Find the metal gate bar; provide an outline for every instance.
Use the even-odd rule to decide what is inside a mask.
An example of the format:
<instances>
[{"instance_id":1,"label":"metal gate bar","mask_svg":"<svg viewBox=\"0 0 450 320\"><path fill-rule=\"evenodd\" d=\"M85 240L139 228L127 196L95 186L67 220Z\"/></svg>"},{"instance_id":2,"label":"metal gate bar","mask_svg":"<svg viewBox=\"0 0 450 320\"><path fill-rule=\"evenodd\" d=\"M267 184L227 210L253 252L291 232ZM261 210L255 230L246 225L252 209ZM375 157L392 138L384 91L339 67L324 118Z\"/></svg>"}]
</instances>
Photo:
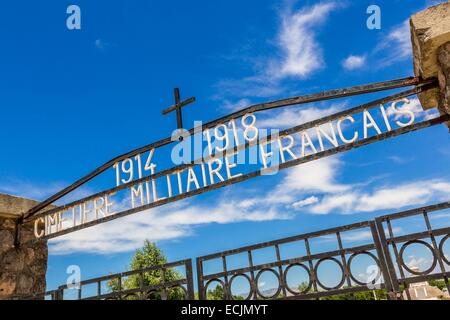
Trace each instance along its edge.
<instances>
[{"instance_id":1,"label":"metal gate bar","mask_svg":"<svg viewBox=\"0 0 450 320\"><path fill-rule=\"evenodd\" d=\"M277 298L288 299L312 299L336 294L357 292L370 290L370 288L353 274L351 268L351 262L357 255L369 255L380 269L379 277L389 274L385 268L384 258L380 253L380 245L374 221L367 221L359 223L330 229L262 243L217 253L197 258L198 281L199 299L208 299L208 289L215 289L211 286L222 286L225 299L233 299L237 297L232 291L232 281L239 277L246 279L249 283L249 291L244 298L251 299L273 299ZM329 287L319 280L317 271L320 264L326 261L332 261L338 265L342 273L341 280L337 286ZM290 268L299 267L306 271L309 277L309 282L301 292L289 286L287 282L287 278ZM344 246L341 239L343 233L352 231L369 232L371 237L367 239L365 244L356 246ZM330 241L337 242L338 250L317 253L311 251L310 242L313 238L327 237ZM265 272L273 273L278 280L278 288L268 296L260 290L258 281ZM299 255L293 258L283 259L280 255L280 246L290 243L303 243L306 255ZM251 258L254 252L261 249L272 249L276 259L255 266ZM246 252L249 258L246 262L242 260L242 267L230 269L225 267L227 259ZM204 270L204 263L213 261L220 260L224 261L222 271L206 274ZM383 283L379 283L379 288L391 288Z\"/></svg>"},{"instance_id":2,"label":"metal gate bar","mask_svg":"<svg viewBox=\"0 0 450 320\"><path fill-rule=\"evenodd\" d=\"M409 287L410 284L429 280L443 279L448 291L446 292L450 292L449 278L450 272L446 270L450 268L450 261L445 257L444 250L444 245L450 236L450 227L446 227L433 229L429 218L429 214L450 208L450 201L442 203L383 216L379 217L375 219L380 237L384 245L385 255L392 265L389 269L390 277L396 286L395 291L396 295L400 292L399 287L400 284L404 286L403 291L405 296L402 298L412 299ZM413 269L407 265L403 256L406 248L413 244L422 245L432 253L432 262L430 267L426 270L422 271ZM425 229L424 231L417 232L399 236L395 236L395 231L392 227L392 221L415 216L422 217ZM398 271L398 274L393 266L389 244L391 245L394 255ZM385 222L390 237L386 237L384 227ZM436 237L442 236L439 245ZM400 244L400 250L397 248ZM450 213L448 215L450 219Z\"/></svg>"},{"instance_id":3,"label":"metal gate bar","mask_svg":"<svg viewBox=\"0 0 450 320\"><path fill-rule=\"evenodd\" d=\"M194 294L192 264L192 259L187 259L147 268L108 275L82 281L75 286L66 284L59 287L55 290L49 291L31 296L23 297L18 297L15 299L48 300L125 300L129 299L136 300L160 299L165 300L170 299L170 293L177 289L177 297L183 295L185 299L192 300L195 298ZM165 278L167 271L172 270L178 267L184 267L185 276L176 277L169 280ZM160 279L159 283L149 284L144 284L144 276L149 273L160 274ZM125 281L131 277L138 277L139 284L126 288L124 286ZM96 289L96 293L86 292L89 285L95 285ZM76 290L76 296L74 297L67 294L68 289L69 291Z\"/></svg>"},{"instance_id":4,"label":"metal gate bar","mask_svg":"<svg viewBox=\"0 0 450 320\"><path fill-rule=\"evenodd\" d=\"M425 80L417 77L408 77L399 79L392 80L344 88L284 99L253 105L217 119L203 124L203 128L207 129L215 126L223 122L234 119L249 113L287 106L302 104L319 101L339 98L380 91L410 86L429 85L436 86L437 80L434 78ZM112 159L86 175L72 184L33 207L25 213L24 218L29 218L59 199L91 180L103 172L112 167L115 163L144 152L167 145L173 142L170 136L163 139L121 155ZM192 135L198 128L191 128L188 132Z\"/></svg>"}]
</instances>

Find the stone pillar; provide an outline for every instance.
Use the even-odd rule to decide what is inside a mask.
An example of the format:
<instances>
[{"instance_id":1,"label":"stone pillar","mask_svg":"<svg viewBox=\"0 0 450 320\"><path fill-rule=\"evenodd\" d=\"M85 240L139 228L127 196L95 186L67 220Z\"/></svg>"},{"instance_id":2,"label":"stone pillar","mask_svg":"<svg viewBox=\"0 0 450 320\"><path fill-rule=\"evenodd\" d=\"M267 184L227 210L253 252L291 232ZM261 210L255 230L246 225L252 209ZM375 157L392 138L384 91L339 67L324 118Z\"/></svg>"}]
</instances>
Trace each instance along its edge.
<instances>
[{"instance_id":1,"label":"stone pillar","mask_svg":"<svg viewBox=\"0 0 450 320\"><path fill-rule=\"evenodd\" d=\"M410 20L412 43L414 59L414 71L416 76L420 76L424 79L434 78L438 78L439 82L439 88L435 89L419 94L419 99L424 109L438 107L440 114L450 114L450 3L448 2L433 6L428 8L412 16ZM447 124L450 129L450 123Z\"/></svg>"},{"instance_id":2,"label":"stone pillar","mask_svg":"<svg viewBox=\"0 0 450 320\"><path fill-rule=\"evenodd\" d=\"M438 60L439 66L438 77L440 85L440 102L441 100L440 107L444 113L450 114L450 42L448 42L443 45L439 47L438 54Z\"/></svg>"},{"instance_id":3,"label":"stone pillar","mask_svg":"<svg viewBox=\"0 0 450 320\"><path fill-rule=\"evenodd\" d=\"M25 224L20 227L18 235L19 245L15 247L15 237L17 228L17 222L26 211L37 203L36 201L12 196L8 195L0 194L0 300L10 298L14 296L26 296L38 293L44 292L46 288L46 277L48 250L46 241L32 244L26 243L34 238L34 228L33 224Z\"/></svg>"}]
</instances>

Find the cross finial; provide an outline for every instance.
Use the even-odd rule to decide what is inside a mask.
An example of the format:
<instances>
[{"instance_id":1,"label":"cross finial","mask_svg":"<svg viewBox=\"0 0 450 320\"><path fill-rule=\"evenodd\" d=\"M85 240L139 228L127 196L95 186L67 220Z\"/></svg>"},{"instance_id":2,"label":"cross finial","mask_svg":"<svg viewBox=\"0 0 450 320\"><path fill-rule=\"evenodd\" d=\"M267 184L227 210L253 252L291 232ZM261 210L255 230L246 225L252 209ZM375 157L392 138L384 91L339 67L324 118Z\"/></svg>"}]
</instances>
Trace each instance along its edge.
<instances>
[{"instance_id":1,"label":"cross finial","mask_svg":"<svg viewBox=\"0 0 450 320\"><path fill-rule=\"evenodd\" d=\"M174 88L174 92L175 104L170 106L162 111L162 114L165 115L175 110L176 110L177 125L177 129L181 129L183 128L182 117L182 112L181 108L185 106L194 102L195 102L195 97L192 97L187 99L183 101L181 101L180 96L180 92L179 88Z\"/></svg>"}]
</instances>

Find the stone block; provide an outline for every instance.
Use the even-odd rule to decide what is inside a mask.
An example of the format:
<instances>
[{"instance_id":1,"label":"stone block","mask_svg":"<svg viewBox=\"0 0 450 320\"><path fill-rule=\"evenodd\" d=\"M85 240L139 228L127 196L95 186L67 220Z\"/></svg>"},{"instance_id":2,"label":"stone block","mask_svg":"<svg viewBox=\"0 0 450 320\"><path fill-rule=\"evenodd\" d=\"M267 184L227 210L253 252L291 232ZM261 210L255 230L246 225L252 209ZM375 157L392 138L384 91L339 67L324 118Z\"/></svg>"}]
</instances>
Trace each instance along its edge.
<instances>
[{"instance_id":1,"label":"stone block","mask_svg":"<svg viewBox=\"0 0 450 320\"><path fill-rule=\"evenodd\" d=\"M439 69L438 56L438 50L444 44L450 41L450 3L446 2L426 9L412 16L410 20L412 44L414 60L414 71L416 76L420 76L424 79L437 78ZM438 106L440 101L439 93L439 89L426 91L418 96L424 109L434 108Z\"/></svg>"}]
</instances>

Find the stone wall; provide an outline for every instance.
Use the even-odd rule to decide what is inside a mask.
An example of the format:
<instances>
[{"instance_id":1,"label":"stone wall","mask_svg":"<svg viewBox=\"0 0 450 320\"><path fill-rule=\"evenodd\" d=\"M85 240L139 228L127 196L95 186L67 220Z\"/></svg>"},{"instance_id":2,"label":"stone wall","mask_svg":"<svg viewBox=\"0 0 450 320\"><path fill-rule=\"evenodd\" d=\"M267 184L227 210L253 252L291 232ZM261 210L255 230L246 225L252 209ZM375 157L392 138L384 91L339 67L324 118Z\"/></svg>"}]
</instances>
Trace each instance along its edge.
<instances>
[{"instance_id":1,"label":"stone wall","mask_svg":"<svg viewBox=\"0 0 450 320\"><path fill-rule=\"evenodd\" d=\"M423 108L426 109L438 107L441 114L450 114L450 3L448 2L433 6L413 15L410 20L414 63L414 69L415 75L424 79L438 78L439 82L439 88L427 91L418 95L420 101ZM447 124L450 129L450 123Z\"/></svg>"},{"instance_id":2,"label":"stone wall","mask_svg":"<svg viewBox=\"0 0 450 320\"><path fill-rule=\"evenodd\" d=\"M0 300L9 298L15 296L27 296L36 293L44 292L46 288L46 278L48 251L47 244L45 241L33 244L27 243L34 238L33 224L28 224L22 225L19 229L19 247L14 246L16 230L17 227L16 222L22 215L26 211L33 206L36 202L31 200L7 195L0 194Z\"/></svg>"}]
</instances>

